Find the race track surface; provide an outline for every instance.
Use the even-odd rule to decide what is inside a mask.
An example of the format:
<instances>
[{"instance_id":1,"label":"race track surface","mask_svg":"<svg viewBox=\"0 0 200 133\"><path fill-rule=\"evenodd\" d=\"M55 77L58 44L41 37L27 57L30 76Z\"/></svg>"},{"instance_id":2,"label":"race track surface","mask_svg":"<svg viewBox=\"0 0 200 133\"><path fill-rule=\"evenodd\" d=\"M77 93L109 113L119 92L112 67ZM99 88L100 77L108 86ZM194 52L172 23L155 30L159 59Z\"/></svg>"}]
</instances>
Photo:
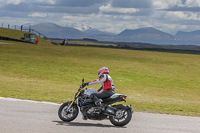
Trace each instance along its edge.
<instances>
[{"instance_id":1,"label":"race track surface","mask_svg":"<svg viewBox=\"0 0 200 133\"><path fill-rule=\"evenodd\" d=\"M63 122L58 118L57 111L60 105L55 104L51 103L39 102L28 101L5 98L0 98L0 133L200 133L200 117L180 116L172 115L156 114L150 113L134 112L133 117L130 123L124 127L116 127L111 124L109 120L97 121L88 120L86 121L82 120L80 114L74 121L70 122Z\"/></svg>"}]
</instances>

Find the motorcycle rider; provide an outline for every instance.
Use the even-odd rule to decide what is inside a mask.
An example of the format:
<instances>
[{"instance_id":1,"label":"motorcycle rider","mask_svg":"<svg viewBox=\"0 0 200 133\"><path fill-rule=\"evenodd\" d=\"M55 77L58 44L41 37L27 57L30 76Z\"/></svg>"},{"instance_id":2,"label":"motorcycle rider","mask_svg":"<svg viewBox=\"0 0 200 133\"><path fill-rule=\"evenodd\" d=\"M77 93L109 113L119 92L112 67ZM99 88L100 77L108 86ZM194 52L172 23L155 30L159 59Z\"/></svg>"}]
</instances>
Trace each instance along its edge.
<instances>
[{"instance_id":1,"label":"motorcycle rider","mask_svg":"<svg viewBox=\"0 0 200 133\"><path fill-rule=\"evenodd\" d=\"M98 73L99 79L94 80L86 83L83 83L83 86L90 85L92 85L102 83L102 87L98 90L98 93L94 93L89 97L93 100L94 100L95 103L98 107L99 105L100 107L101 103L99 99L102 99L107 98L114 94L115 92L115 88L114 83L110 75L109 74L109 69L107 67L103 67L99 69Z\"/></svg>"},{"instance_id":2,"label":"motorcycle rider","mask_svg":"<svg viewBox=\"0 0 200 133\"><path fill-rule=\"evenodd\" d=\"M114 83L110 75L109 74L109 69L107 67L103 67L99 69L98 74L99 79L94 80L86 83L83 83L83 87L85 87L87 85L92 85L102 83L102 85L100 89L99 88L98 93L94 93L90 95L90 98L94 101L96 106L100 107L101 110L103 110L103 106L101 105L101 101L98 99L104 99L109 97L114 94L115 94L115 88Z\"/></svg>"}]
</instances>

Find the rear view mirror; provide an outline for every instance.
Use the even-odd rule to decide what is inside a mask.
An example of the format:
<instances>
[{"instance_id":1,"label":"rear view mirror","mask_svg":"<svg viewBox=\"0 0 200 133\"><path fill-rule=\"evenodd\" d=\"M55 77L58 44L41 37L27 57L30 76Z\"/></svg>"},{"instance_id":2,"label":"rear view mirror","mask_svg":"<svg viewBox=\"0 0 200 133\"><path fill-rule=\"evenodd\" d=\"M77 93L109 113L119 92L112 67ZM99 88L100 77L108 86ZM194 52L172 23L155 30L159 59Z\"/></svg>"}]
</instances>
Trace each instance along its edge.
<instances>
[{"instance_id":1,"label":"rear view mirror","mask_svg":"<svg viewBox=\"0 0 200 133\"><path fill-rule=\"evenodd\" d=\"M82 80L82 83L84 83L84 77Z\"/></svg>"}]
</instances>

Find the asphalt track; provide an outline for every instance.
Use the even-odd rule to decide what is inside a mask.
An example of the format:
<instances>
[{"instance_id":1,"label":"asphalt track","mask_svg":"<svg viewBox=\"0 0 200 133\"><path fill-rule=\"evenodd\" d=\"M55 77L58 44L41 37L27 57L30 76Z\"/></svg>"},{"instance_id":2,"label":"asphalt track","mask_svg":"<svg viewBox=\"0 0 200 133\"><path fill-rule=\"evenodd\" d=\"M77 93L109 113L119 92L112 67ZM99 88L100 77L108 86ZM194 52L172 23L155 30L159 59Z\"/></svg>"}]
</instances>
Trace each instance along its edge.
<instances>
[{"instance_id":1,"label":"asphalt track","mask_svg":"<svg viewBox=\"0 0 200 133\"><path fill-rule=\"evenodd\" d=\"M160 114L146 113L138 112L134 112L133 117L130 123L124 127L116 127L111 124L109 120L97 121L88 120L86 121L82 120L80 115L72 122L63 122L59 119L57 115L57 111L59 107L59 105L53 103L39 102L20 100L5 98L0 98L0 133L200 133L200 117L181 116Z\"/></svg>"}]
</instances>

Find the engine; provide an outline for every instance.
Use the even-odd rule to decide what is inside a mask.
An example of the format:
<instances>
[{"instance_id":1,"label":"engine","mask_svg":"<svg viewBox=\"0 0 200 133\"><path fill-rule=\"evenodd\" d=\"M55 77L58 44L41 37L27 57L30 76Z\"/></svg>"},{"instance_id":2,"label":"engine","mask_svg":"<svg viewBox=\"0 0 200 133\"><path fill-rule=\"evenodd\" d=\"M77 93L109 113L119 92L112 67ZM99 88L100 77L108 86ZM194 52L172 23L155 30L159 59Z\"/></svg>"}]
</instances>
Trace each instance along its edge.
<instances>
[{"instance_id":1,"label":"engine","mask_svg":"<svg viewBox=\"0 0 200 133\"><path fill-rule=\"evenodd\" d=\"M94 118L95 116L95 118L99 116L100 112L100 109L97 107L93 107L89 108L86 112L88 117L90 118Z\"/></svg>"},{"instance_id":2,"label":"engine","mask_svg":"<svg viewBox=\"0 0 200 133\"><path fill-rule=\"evenodd\" d=\"M85 98L80 98L79 100L79 104L81 112L87 115L88 118L94 120L102 120L106 118L107 118L108 115L113 114L113 113L112 109L108 108L105 109L107 110L102 111L100 108L95 106L93 101L91 99L87 98L83 97Z\"/></svg>"}]
</instances>

